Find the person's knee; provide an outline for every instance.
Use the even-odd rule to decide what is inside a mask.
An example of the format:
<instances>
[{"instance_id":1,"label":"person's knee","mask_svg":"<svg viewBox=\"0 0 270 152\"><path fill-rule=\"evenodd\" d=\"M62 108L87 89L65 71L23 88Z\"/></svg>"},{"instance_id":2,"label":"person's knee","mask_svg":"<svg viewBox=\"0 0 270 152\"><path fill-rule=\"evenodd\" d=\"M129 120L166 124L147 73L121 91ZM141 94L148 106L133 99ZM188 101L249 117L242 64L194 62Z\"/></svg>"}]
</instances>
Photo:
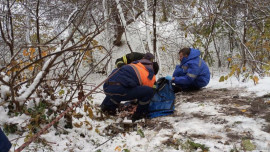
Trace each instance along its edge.
<instances>
[{"instance_id":1,"label":"person's knee","mask_svg":"<svg viewBox=\"0 0 270 152\"><path fill-rule=\"evenodd\" d=\"M154 92L153 88L149 87L146 87L148 88L144 90L146 94L150 96L151 98L154 94Z\"/></svg>"}]
</instances>

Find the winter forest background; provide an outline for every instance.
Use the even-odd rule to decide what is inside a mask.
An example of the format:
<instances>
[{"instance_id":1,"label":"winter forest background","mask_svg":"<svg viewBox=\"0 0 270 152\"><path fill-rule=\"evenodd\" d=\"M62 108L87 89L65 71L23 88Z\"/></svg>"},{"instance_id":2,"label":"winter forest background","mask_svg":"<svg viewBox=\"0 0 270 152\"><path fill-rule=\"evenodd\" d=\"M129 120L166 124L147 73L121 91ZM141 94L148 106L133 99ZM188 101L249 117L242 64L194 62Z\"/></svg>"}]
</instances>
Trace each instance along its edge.
<instances>
[{"instance_id":1,"label":"winter forest background","mask_svg":"<svg viewBox=\"0 0 270 152\"><path fill-rule=\"evenodd\" d=\"M179 63L177 52L184 47L190 47L200 49L202 58L207 62L211 70L212 77L216 77L219 82L214 85L222 85L229 80L232 86L237 82L245 83L252 82L251 87L258 85L265 78L270 76L270 0L188 0L61 0L0 0L0 94L0 126L7 134L13 145L12 150L16 149L24 143L30 142L35 138L34 144L24 150L35 151L43 150L48 151L91 151L110 136L104 136L102 132L108 124L103 122L106 118L100 113L98 105L102 100L102 83L114 68L114 63L116 59L130 52L150 52L154 54L160 66L158 77L172 75L175 65ZM136 149L113 142L112 151L146 151L156 150L155 147ZM239 144L231 144L226 150L246 150L244 144L240 142ZM47 140L56 136L59 141L69 141L70 145L66 143L57 148L56 144ZM83 136L84 147L71 142ZM41 131L46 134L41 137L36 135ZM95 150L106 151L105 147ZM175 148L168 143L167 147L172 147L170 151ZM268 146L261 146L270 148L270 142ZM268 80L263 82L270 84ZM55 118L58 122L52 122ZM88 134L89 139L84 138ZM204 150L203 145L199 148ZM86 143L91 144L85 147Z\"/></svg>"}]
</instances>

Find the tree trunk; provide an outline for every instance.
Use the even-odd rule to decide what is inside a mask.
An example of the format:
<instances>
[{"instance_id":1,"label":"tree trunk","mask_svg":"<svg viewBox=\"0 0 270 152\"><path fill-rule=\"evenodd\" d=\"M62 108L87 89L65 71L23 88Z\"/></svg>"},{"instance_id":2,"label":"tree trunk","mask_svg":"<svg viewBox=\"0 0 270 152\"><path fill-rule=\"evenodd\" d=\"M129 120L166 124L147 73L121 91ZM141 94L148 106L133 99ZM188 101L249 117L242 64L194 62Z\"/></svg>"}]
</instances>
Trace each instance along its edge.
<instances>
[{"instance_id":1,"label":"tree trunk","mask_svg":"<svg viewBox=\"0 0 270 152\"><path fill-rule=\"evenodd\" d=\"M125 29L123 25L122 27L121 21L119 15L119 14L116 9L115 7L116 14L114 18L116 22L116 26L118 27L115 28L116 32L115 39L113 43L113 44L117 46L121 46L122 44L121 40L122 36L125 31Z\"/></svg>"},{"instance_id":2,"label":"tree trunk","mask_svg":"<svg viewBox=\"0 0 270 152\"><path fill-rule=\"evenodd\" d=\"M153 53L156 54L157 50L156 44L157 42L156 25L156 10L157 2L156 1L158 0L154 0L153 13L153 32L154 36L153 43Z\"/></svg>"},{"instance_id":3,"label":"tree trunk","mask_svg":"<svg viewBox=\"0 0 270 152\"><path fill-rule=\"evenodd\" d=\"M39 20L39 8L40 0L37 1L36 14L36 23L37 37L37 43L38 47L39 59L42 57L41 53L41 49L39 45L40 45L40 35ZM42 66L42 63L41 64Z\"/></svg>"}]
</instances>

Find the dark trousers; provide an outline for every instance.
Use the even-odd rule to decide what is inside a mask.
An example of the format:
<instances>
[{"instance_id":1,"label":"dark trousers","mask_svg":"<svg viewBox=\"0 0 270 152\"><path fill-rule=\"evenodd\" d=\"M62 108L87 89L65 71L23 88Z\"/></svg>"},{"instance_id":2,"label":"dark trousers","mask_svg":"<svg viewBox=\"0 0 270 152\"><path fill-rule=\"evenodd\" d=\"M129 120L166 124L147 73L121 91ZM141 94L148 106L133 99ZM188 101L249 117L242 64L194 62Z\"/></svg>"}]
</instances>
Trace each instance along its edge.
<instances>
[{"instance_id":1,"label":"dark trousers","mask_svg":"<svg viewBox=\"0 0 270 152\"><path fill-rule=\"evenodd\" d=\"M2 131L0 127L0 152L8 152L11 147L11 144L6 136Z\"/></svg>"},{"instance_id":2,"label":"dark trousers","mask_svg":"<svg viewBox=\"0 0 270 152\"><path fill-rule=\"evenodd\" d=\"M147 86L139 86L132 88L126 88L120 85L109 85L105 84L104 87L104 91L106 95L106 96L101 105L101 109L104 111L108 111L114 113L118 107L121 101L127 101L136 99L138 100L138 104L137 109L135 113L140 114L138 113L145 115L148 113L148 108L150 101L154 94L154 92L152 88Z\"/></svg>"},{"instance_id":3,"label":"dark trousers","mask_svg":"<svg viewBox=\"0 0 270 152\"><path fill-rule=\"evenodd\" d=\"M201 89L192 85L181 86L179 85L173 84L175 85L172 85L174 92L175 93L183 91L186 92L197 91Z\"/></svg>"}]
</instances>

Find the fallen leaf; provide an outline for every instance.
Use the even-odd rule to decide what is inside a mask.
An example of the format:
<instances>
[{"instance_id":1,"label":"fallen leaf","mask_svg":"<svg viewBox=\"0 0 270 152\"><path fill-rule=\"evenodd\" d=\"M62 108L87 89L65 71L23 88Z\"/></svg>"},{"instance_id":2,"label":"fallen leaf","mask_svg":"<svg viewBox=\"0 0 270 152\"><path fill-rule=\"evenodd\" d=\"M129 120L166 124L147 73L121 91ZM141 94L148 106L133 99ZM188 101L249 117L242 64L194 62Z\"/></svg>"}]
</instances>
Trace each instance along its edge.
<instances>
[{"instance_id":1,"label":"fallen leaf","mask_svg":"<svg viewBox=\"0 0 270 152\"><path fill-rule=\"evenodd\" d=\"M94 116L93 113L92 109L89 107L88 110L88 115L92 120Z\"/></svg>"},{"instance_id":2,"label":"fallen leaf","mask_svg":"<svg viewBox=\"0 0 270 152\"><path fill-rule=\"evenodd\" d=\"M249 139L245 139L247 140L243 140L242 143L242 147L243 147L245 151L252 151L256 149L256 146L254 144L253 145Z\"/></svg>"},{"instance_id":3,"label":"fallen leaf","mask_svg":"<svg viewBox=\"0 0 270 152\"><path fill-rule=\"evenodd\" d=\"M142 130L140 128L137 132L137 134L141 136L143 139L145 136Z\"/></svg>"},{"instance_id":4,"label":"fallen leaf","mask_svg":"<svg viewBox=\"0 0 270 152\"><path fill-rule=\"evenodd\" d=\"M254 76L253 79L255 85L258 84L259 78L256 76Z\"/></svg>"},{"instance_id":5,"label":"fallen leaf","mask_svg":"<svg viewBox=\"0 0 270 152\"><path fill-rule=\"evenodd\" d=\"M121 152L121 150L120 146L117 146L115 149L115 151Z\"/></svg>"},{"instance_id":6,"label":"fallen leaf","mask_svg":"<svg viewBox=\"0 0 270 152\"><path fill-rule=\"evenodd\" d=\"M72 124L76 127L79 128L81 128L81 127L83 124L81 121L80 124L76 123Z\"/></svg>"},{"instance_id":7,"label":"fallen leaf","mask_svg":"<svg viewBox=\"0 0 270 152\"><path fill-rule=\"evenodd\" d=\"M74 117L78 119L82 118L84 116L82 114L73 112L72 115Z\"/></svg>"},{"instance_id":8,"label":"fallen leaf","mask_svg":"<svg viewBox=\"0 0 270 152\"><path fill-rule=\"evenodd\" d=\"M88 107L85 103L84 106L84 112L87 112Z\"/></svg>"},{"instance_id":9,"label":"fallen leaf","mask_svg":"<svg viewBox=\"0 0 270 152\"><path fill-rule=\"evenodd\" d=\"M24 56L28 56L30 54L27 50L23 50L23 54Z\"/></svg>"}]
</instances>

